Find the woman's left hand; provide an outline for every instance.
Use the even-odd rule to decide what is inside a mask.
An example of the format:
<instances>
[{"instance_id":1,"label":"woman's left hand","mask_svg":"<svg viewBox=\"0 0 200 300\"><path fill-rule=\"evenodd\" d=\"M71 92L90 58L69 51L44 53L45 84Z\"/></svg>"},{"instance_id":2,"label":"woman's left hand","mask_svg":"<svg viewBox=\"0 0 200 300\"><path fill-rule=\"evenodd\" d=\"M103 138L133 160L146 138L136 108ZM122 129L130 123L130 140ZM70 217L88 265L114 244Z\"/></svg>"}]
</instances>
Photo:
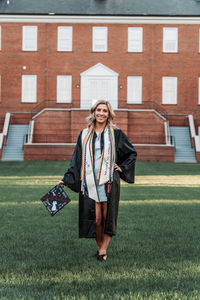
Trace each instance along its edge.
<instances>
[{"instance_id":1,"label":"woman's left hand","mask_svg":"<svg viewBox=\"0 0 200 300\"><path fill-rule=\"evenodd\" d=\"M121 168L115 163L114 164L114 170L117 171L122 172Z\"/></svg>"}]
</instances>

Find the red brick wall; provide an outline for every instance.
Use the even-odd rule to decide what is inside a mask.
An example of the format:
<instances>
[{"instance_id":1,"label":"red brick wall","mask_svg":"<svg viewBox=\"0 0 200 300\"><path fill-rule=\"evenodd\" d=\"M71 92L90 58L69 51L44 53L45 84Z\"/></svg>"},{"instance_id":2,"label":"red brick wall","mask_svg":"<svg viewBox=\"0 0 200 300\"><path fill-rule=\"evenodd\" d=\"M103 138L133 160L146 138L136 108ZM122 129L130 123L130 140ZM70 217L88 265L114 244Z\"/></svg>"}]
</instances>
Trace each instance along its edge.
<instances>
[{"instance_id":1,"label":"red brick wall","mask_svg":"<svg viewBox=\"0 0 200 300\"><path fill-rule=\"evenodd\" d=\"M48 145L25 145L24 150L24 159L27 160L71 160L72 154L73 154L74 146L70 145L52 145L54 146ZM174 149L173 147L165 146L135 146L136 150L138 154L138 161L169 161L173 162L174 160Z\"/></svg>"},{"instance_id":2,"label":"red brick wall","mask_svg":"<svg viewBox=\"0 0 200 300\"><path fill-rule=\"evenodd\" d=\"M34 126L34 133L33 142L36 143L70 143L71 141L71 115L69 111L46 111L40 115L35 119Z\"/></svg>"},{"instance_id":3,"label":"red brick wall","mask_svg":"<svg viewBox=\"0 0 200 300\"><path fill-rule=\"evenodd\" d=\"M38 76L38 82L37 105L46 99L55 101L56 97L56 75L68 74L72 75L73 86L72 95L73 98L72 107L79 107L80 103L80 88L76 88L75 84L80 83L80 73L100 62L119 73L119 83L124 87L118 90L119 100L119 108L136 108L137 106L126 103L127 91L126 86L127 76L134 75L143 76L143 103L150 101L154 101L158 104L162 105L162 76L178 76L178 105L163 105L164 109L171 113L183 113L187 114L195 111L200 112L200 107L198 104L198 84L200 56L198 51L199 43L199 25L154 25L149 24L145 25L111 24L101 24L101 26L108 26L108 52L104 53L92 53L92 26L100 24L67 24L73 26L73 52L57 52L57 26L66 24L46 24L40 23L32 25L38 25L38 51L25 52L21 50L22 46L22 25L28 24L12 23L5 23L0 26L2 26L2 49L0 52L0 73L2 77L2 92L0 105L2 114L8 111L15 112L29 112L36 104L21 103L21 76L27 74L34 74ZM130 26L142 26L144 35L143 38L143 53L127 53L127 28ZM178 27L179 44L178 45L178 53L162 53L162 29L167 26ZM195 119L199 119L199 114L197 114ZM21 69L26 65L26 70ZM66 104L67 108L72 104Z\"/></svg>"},{"instance_id":4,"label":"red brick wall","mask_svg":"<svg viewBox=\"0 0 200 300\"><path fill-rule=\"evenodd\" d=\"M86 119L90 112L86 110L67 110L63 111L59 110L47 110L35 118L34 128L34 132L33 143L76 143L79 132L84 128L87 127ZM151 111L116 111L116 115L113 122L115 124L128 135L129 139L135 144L165 144L164 120L155 113Z\"/></svg>"}]
</instances>

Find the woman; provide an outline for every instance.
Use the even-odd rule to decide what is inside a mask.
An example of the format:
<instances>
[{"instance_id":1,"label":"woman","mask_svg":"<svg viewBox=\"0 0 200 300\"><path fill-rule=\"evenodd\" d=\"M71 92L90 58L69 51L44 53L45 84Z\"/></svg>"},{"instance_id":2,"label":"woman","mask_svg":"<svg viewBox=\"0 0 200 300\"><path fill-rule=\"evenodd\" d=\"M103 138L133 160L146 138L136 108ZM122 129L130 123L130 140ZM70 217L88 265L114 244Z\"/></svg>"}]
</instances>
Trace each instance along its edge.
<instances>
[{"instance_id":1,"label":"woman","mask_svg":"<svg viewBox=\"0 0 200 300\"><path fill-rule=\"evenodd\" d=\"M116 234L117 219L120 190L120 178L129 183L134 183L134 177L135 163L137 154L131 143L123 132L115 127L112 123L114 115L111 105L108 101L103 100L99 100L92 106L90 114L88 118L88 128L82 130L79 135L72 159L68 169L62 180L58 182L62 187L66 185L74 191L79 192L79 237L96 238L98 250L96 255L98 260L103 261L107 260L107 250L111 237Z\"/></svg>"}]
</instances>

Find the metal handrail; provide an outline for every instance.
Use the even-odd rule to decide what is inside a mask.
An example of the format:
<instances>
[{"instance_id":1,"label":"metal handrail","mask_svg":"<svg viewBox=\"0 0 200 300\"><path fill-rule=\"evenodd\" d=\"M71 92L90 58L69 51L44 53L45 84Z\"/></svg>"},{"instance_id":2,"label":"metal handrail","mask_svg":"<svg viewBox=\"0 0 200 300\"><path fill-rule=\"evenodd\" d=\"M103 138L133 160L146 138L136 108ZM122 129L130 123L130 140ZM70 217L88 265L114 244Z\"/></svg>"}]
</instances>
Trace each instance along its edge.
<instances>
[{"instance_id":1,"label":"metal handrail","mask_svg":"<svg viewBox=\"0 0 200 300\"><path fill-rule=\"evenodd\" d=\"M24 150L24 144L27 143L28 138L28 134L24 134L23 137L23 139L22 150Z\"/></svg>"},{"instance_id":2,"label":"metal handrail","mask_svg":"<svg viewBox=\"0 0 200 300\"><path fill-rule=\"evenodd\" d=\"M171 144L174 145L175 150L176 152L176 140L175 136L171 135L170 138Z\"/></svg>"}]
</instances>

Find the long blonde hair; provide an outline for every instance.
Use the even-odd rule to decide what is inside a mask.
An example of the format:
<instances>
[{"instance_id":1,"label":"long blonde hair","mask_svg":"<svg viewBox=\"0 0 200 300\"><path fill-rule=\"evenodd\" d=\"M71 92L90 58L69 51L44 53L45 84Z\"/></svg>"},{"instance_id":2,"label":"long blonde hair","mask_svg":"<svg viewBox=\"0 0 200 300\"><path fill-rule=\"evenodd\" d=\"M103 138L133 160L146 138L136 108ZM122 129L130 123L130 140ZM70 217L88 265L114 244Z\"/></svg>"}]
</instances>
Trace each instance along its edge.
<instances>
[{"instance_id":1,"label":"long blonde hair","mask_svg":"<svg viewBox=\"0 0 200 300\"><path fill-rule=\"evenodd\" d=\"M94 115L96 108L97 110L98 105L103 104L105 104L106 105L108 109L109 115L107 122L107 124L108 124L114 128L116 128L116 126L112 122L115 116L115 114L109 101L105 100L97 100L93 106L91 107L90 111L90 115L86 118L87 122L88 128L93 127L94 127L96 121L95 114Z\"/></svg>"}]
</instances>

